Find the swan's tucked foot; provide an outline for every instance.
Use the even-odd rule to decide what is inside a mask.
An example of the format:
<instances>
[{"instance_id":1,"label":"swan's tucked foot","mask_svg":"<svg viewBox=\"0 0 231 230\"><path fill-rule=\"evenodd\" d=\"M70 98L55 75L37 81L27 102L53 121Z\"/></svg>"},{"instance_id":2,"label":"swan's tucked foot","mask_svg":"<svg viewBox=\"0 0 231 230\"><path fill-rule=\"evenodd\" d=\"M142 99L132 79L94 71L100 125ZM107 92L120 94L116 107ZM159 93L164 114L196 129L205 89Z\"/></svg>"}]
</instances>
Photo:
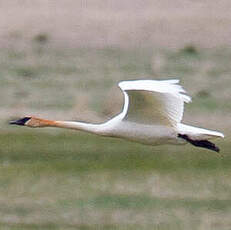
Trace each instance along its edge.
<instances>
[{"instance_id":1,"label":"swan's tucked foot","mask_svg":"<svg viewBox=\"0 0 231 230\"><path fill-rule=\"evenodd\" d=\"M190 143L191 144L195 146L209 149L216 152L219 152L220 150L215 144L207 140L193 140L188 137L188 135L186 135L178 134L178 137L183 139Z\"/></svg>"}]
</instances>

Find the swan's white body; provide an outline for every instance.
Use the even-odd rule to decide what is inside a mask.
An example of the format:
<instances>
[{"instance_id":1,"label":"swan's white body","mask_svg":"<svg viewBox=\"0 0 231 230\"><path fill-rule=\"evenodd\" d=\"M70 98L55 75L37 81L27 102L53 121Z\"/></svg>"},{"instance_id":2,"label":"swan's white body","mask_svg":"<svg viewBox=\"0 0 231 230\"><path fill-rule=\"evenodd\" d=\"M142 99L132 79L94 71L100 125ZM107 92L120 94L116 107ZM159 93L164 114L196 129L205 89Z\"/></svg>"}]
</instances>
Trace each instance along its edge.
<instances>
[{"instance_id":1,"label":"swan's white body","mask_svg":"<svg viewBox=\"0 0 231 230\"><path fill-rule=\"evenodd\" d=\"M222 133L218 132L194 127L182 124L181 121L183 116L184 104L190 102L191 98L185 94L184 89L178 84L180 80L166 80L162 81L152 80L137 80L133 81L123 81L118 84L124 95L124 106L122 112L107 122L102 124L91 124L82 122L66 121L48 121L44 123L42 119L39 119L39 125L30 117L22 124L32 127L44 127L49 126L74 129L81 130L105 136L117 137L150 145L169 144L179 144L186 143L187 141L195 145L194 142L205 140L216 137L225 137ZM18 124L13 122L12 124Z\"/></svg>"}]
</instances>

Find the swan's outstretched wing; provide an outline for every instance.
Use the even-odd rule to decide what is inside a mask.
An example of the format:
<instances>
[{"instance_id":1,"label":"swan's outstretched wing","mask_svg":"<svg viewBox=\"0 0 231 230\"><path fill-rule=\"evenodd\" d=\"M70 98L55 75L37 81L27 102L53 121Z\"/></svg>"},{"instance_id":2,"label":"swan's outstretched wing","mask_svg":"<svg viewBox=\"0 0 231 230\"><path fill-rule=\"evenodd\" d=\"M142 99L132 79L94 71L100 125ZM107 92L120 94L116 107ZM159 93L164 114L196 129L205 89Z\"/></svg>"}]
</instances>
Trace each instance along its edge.
<instances>
[{"instance_id":1,"label":"swan's outstretched wing","mask_svg":"<svg viewBox=\"0 0 231 230\"><path fill-rule=\"evenodd\" d=\"M162 81L152 80L137 80L133 81L124 81L119 83L119 87L121 88L123 92L125 97L125 101L123 110L122 114L123 116L123 120L145 124L160 125L174 126L182 120L184 107L184 102L190 102L192 98L182 93L185 93L184 89L178 84L179 80L166 80Z\"/></svg>"}]
</instances>

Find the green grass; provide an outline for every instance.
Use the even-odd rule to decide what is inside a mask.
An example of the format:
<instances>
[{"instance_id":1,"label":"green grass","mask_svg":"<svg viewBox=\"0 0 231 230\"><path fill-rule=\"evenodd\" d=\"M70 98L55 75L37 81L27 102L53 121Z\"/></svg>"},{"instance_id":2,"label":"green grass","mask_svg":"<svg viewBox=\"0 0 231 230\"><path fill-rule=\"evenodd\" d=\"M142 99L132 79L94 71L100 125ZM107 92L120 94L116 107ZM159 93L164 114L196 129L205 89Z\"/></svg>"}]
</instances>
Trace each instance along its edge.
<instances>
[{"instance_id":1,"label":"green grass","mask_svg":"<svg viewBox=\"0 0 231 230\"><path fill-rule=\"evenodd\" d=\"M0 135L0 229L138 229L218 229L226 229L230 226L231 204L230 196L231 192L230 166L231 162L230 147L229 141L220 141L219 144L225 157L223 158L213 152L189 146L171 146L151 147L123 141L118 139L102 138L97 136L72 132L57 132L53 131L49 133L36 130L21 131L20 127Z\"/></svg>"},{"instance_id":2,"label":"green grass","mask_svg":"<svg viewBox=\"0 0 231 230\"><path fill-rule=\"evenodd\" d=\"M28 163L29 168L32 162L38 166L45 167L43 166L48 160L52 165L54 170L58 171L63 170L79 171L84 170L103 170L108 169L121 170L160 170L173 171L187 168L208 170L229 168L231 161L228 150L228 143L224 143L223 152L226 155L224 159L214 152L196 148L188 145L183 147L181 146L158 146L154 147L124 141L120 139L104 138L87 134L81 135L71 132L54 135L46 133L18 133L6 135L1 135L1 142L0 147L1 151L0 160L13 163L13 164ZM12 145L12 140L14 144Z\"/></svg>"}]
</instances>

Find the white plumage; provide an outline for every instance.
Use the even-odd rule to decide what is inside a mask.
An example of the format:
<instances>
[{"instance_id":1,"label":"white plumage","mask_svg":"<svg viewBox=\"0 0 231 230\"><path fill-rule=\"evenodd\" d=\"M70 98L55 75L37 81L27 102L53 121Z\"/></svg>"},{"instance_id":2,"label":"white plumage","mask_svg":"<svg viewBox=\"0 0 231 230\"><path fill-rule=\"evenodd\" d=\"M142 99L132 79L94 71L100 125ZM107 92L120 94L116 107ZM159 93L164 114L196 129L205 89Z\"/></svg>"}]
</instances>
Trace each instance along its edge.
<instances>
[{"instance_id":1,"label":"white plumage","mask_svg":"<svg viewBox=\"0 0 231 230\"><path fill-rule=\"evenodd\" d=\"M163 121L167 122L170 126L175 126L182 120L184 107L184 102L190 102L192 98L182 93L185 93L184 89L178 84L179 80L167 80L163 81L145 80L139 80L135 81L124 81L119 83L119 86L122 90L125 95L124 114L128 113L126 116L132 115L138 119L138 115L142 115L141 119L144 123L147 118L150 119L150 123L158 124L162 124ZM148 113L145 111L148 110ZM128 94L128 98L126 98Z\"/></svg>"},{"instance_id":2,"label":"white plumage","mask_svg":"<svg viewBox=\"0 0 231 230\"><path fill-rule=\"evenodd\" d=\"M191 102L191 98L187 95L184 89L178 84L179 80L165 80L161 81L153 80L145 80L123 81L118 84L124 95L124 106L122 112L107 122L100 124L91 124L82 122L68 121L53 121L32 117L28 117L15 121L11 122L11 124L25 125L31 127L46 127L48 126L66 128L81 130L105 136L124 138L129 140L151 145L166 144L180 144L188 142L196 146L210 149L218 152L220 150L207 139L218 137L225 137L222 133L218 132L194 127L182 124L181 121L183 116L184 106L184 102Z\"/></svg>"}]
</instances>

